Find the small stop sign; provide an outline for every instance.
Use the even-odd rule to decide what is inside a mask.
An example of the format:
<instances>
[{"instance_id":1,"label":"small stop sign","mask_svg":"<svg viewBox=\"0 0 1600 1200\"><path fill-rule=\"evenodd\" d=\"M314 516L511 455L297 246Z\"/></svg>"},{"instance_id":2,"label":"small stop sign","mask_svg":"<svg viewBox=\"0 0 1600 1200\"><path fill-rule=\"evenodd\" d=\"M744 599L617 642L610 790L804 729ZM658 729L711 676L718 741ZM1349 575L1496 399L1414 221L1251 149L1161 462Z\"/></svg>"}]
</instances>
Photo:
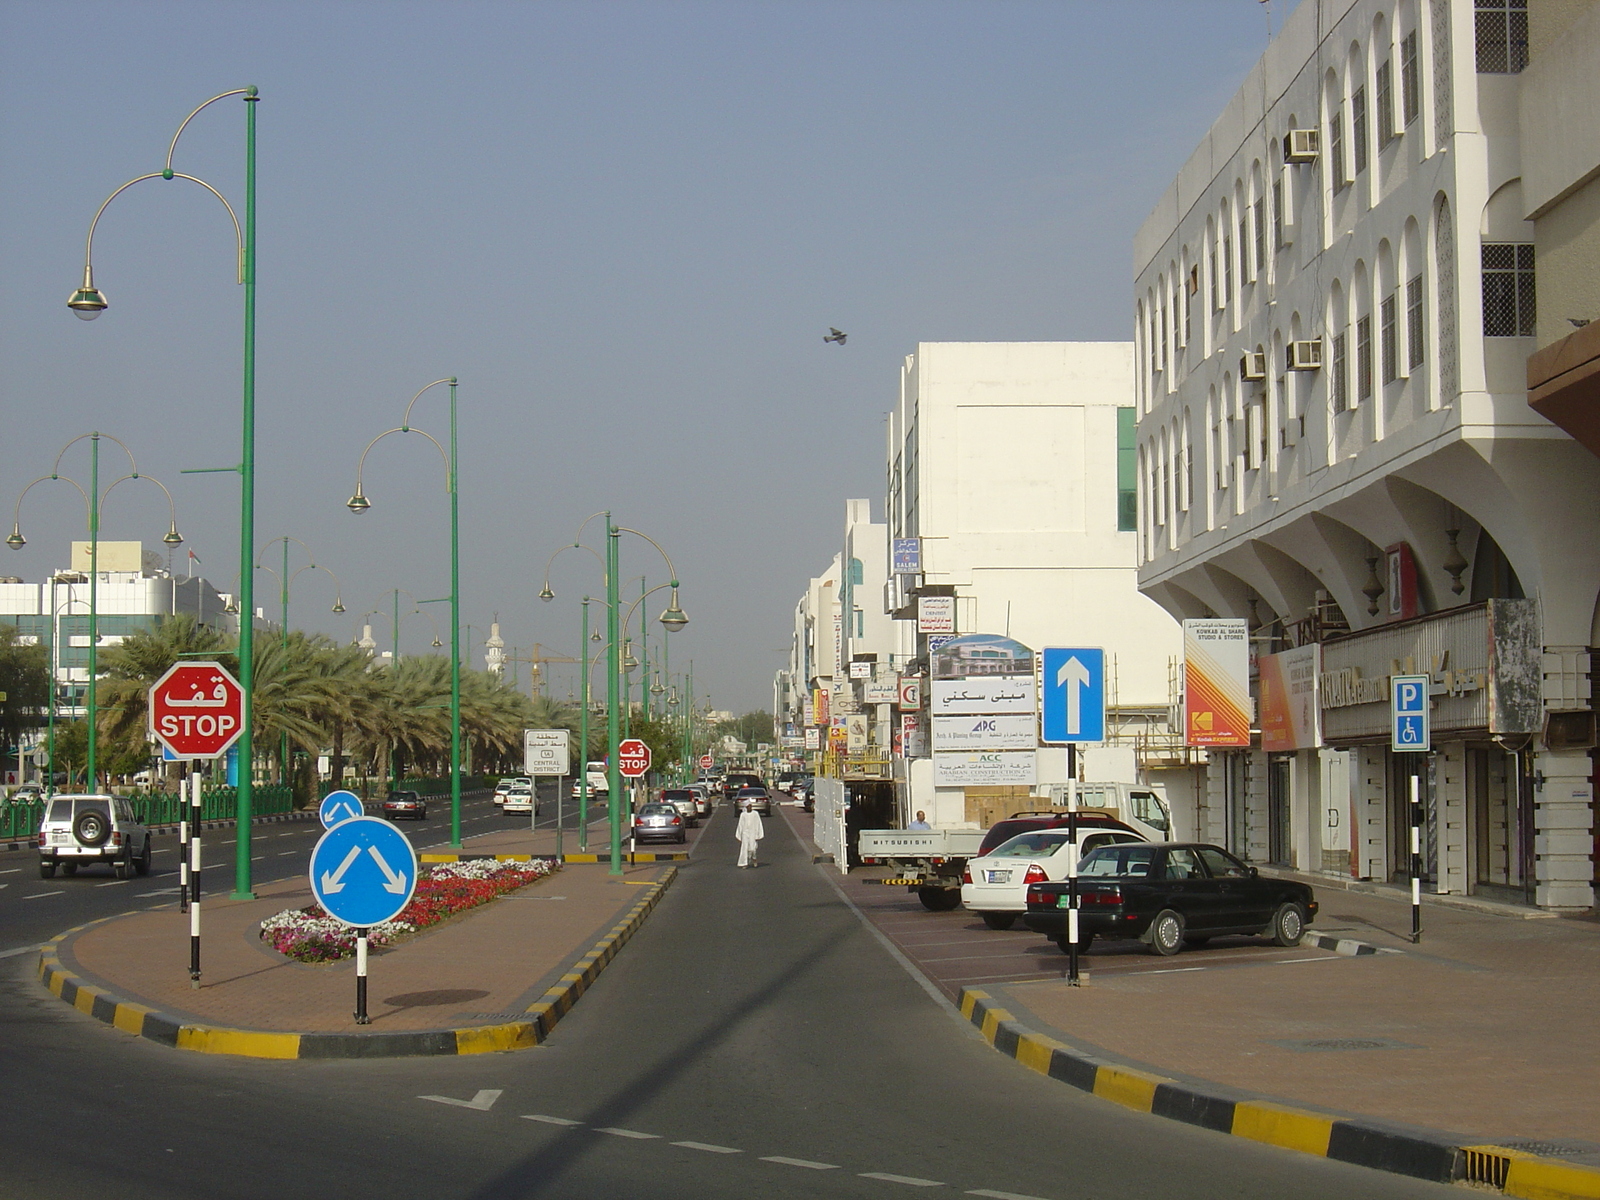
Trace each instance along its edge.
<instances>
[{"instance_id":1,"label":"small stop sign","mask_svg":"<svg viewBox=\"0 0 1600 1200\"><path fill-rule=\"evenodd\" d=\"M179 663L168 670L149 691L149 711L152 734L179 759L208 759L222 756L243 733L243 690L233 676L217 662Z\"/></svg>"},{"instance_id":2,"label":"small stop sign","mask_svg":"<svg viewBox=\"0 0 1600 1200\"><path fill-rule=\"evenodd\" d=\"M651 762L651 753L647 745L640 739L626 739L619 744L618 751L619 770L624 777L634 778L642 776L649 770Z\"/></svg>"}]
</instances>

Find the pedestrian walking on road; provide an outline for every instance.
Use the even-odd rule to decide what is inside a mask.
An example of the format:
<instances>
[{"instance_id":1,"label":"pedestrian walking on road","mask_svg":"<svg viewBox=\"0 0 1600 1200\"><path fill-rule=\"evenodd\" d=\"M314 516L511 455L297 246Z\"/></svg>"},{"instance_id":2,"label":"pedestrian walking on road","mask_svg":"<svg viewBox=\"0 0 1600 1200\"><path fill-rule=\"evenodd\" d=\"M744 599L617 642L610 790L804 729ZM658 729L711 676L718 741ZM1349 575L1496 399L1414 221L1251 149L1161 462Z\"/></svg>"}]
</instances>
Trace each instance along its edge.
<instances>
[{"instance_id":1,"label":"pedestrian walking on road","mask_svg":"<svg viewBox=\"0 0 1600 1200\"><path fill-rule=\"evenodd\" d=\"M740 850L737 864L740 868L757 866L757 843L764 835L763 819L754 811L753 803L747 803L740 815L735 830L740 846Z\"/></svg>"}]
</instances>

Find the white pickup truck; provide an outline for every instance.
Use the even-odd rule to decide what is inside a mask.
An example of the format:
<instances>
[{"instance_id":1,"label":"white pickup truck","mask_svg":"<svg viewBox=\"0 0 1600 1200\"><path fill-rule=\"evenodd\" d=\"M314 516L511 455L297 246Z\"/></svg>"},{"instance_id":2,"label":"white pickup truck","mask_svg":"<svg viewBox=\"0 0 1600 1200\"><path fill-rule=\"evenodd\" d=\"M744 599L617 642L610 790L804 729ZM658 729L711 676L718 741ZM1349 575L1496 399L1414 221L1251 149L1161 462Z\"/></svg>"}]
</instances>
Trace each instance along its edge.
<instances>
[{"instance_id":1,"label":"white pickup truck","mask_svg":"<svg viewBox=\"0 0 1600 1200\"><path fill-rule=\"evenodd\" d=\"M896 872L895 877L882 880L884 884L914 887L924 907L932 911L949 911L960 905L962 872L967 859L976 855L987 831L980 829L947 829L919 830L861 830L857 837L857 852L864 865L890 865Z\"/></svg>"}]
</instances>

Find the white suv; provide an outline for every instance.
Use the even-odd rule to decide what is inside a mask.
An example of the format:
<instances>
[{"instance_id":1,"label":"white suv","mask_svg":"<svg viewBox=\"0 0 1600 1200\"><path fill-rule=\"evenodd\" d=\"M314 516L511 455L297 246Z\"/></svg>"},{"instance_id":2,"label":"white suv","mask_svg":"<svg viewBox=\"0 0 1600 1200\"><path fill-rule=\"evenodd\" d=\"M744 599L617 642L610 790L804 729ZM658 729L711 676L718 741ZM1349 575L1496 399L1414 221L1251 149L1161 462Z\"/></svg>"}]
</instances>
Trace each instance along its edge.
<instances>
[{"instance_id":1,"label":"white suv","mask_svg":"<svg viewBox=\"0 0 1600 1200\"><path fill-rule=\"evenodd\" d=\"M152 850L149 830L139 821L128 798L108 795L76 795L54 797L42 819L38 839L41 878L53 878L59 867L65 876L75 875L79 866L102 862L112 866L117 879L128 879L135 873L146 876L150 870Z\"/></svg>"}]
</instances>

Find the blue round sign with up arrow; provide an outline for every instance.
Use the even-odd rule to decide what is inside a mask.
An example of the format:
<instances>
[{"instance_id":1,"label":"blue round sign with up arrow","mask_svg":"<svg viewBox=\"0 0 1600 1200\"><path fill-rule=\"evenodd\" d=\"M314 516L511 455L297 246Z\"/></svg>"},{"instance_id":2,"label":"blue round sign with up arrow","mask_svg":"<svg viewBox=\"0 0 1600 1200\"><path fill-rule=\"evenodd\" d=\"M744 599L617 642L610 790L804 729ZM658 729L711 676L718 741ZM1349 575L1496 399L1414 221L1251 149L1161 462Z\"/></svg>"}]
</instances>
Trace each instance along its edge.
<instances>
[{"instance_id":1,"label":"blue round sign with up arrow","mask_svg":"<svg viewBox=\"0 0 1600 1200\"><path fill-rule=\"evenodd\" d=\"M393 919L409 903L417 882L418 860L411 842L390 823L375 817L361 816L344 820L326 831L313 850L310 865L311 886L317 902L335 919L360 929Z\"/></svg>"}]
</instances>

